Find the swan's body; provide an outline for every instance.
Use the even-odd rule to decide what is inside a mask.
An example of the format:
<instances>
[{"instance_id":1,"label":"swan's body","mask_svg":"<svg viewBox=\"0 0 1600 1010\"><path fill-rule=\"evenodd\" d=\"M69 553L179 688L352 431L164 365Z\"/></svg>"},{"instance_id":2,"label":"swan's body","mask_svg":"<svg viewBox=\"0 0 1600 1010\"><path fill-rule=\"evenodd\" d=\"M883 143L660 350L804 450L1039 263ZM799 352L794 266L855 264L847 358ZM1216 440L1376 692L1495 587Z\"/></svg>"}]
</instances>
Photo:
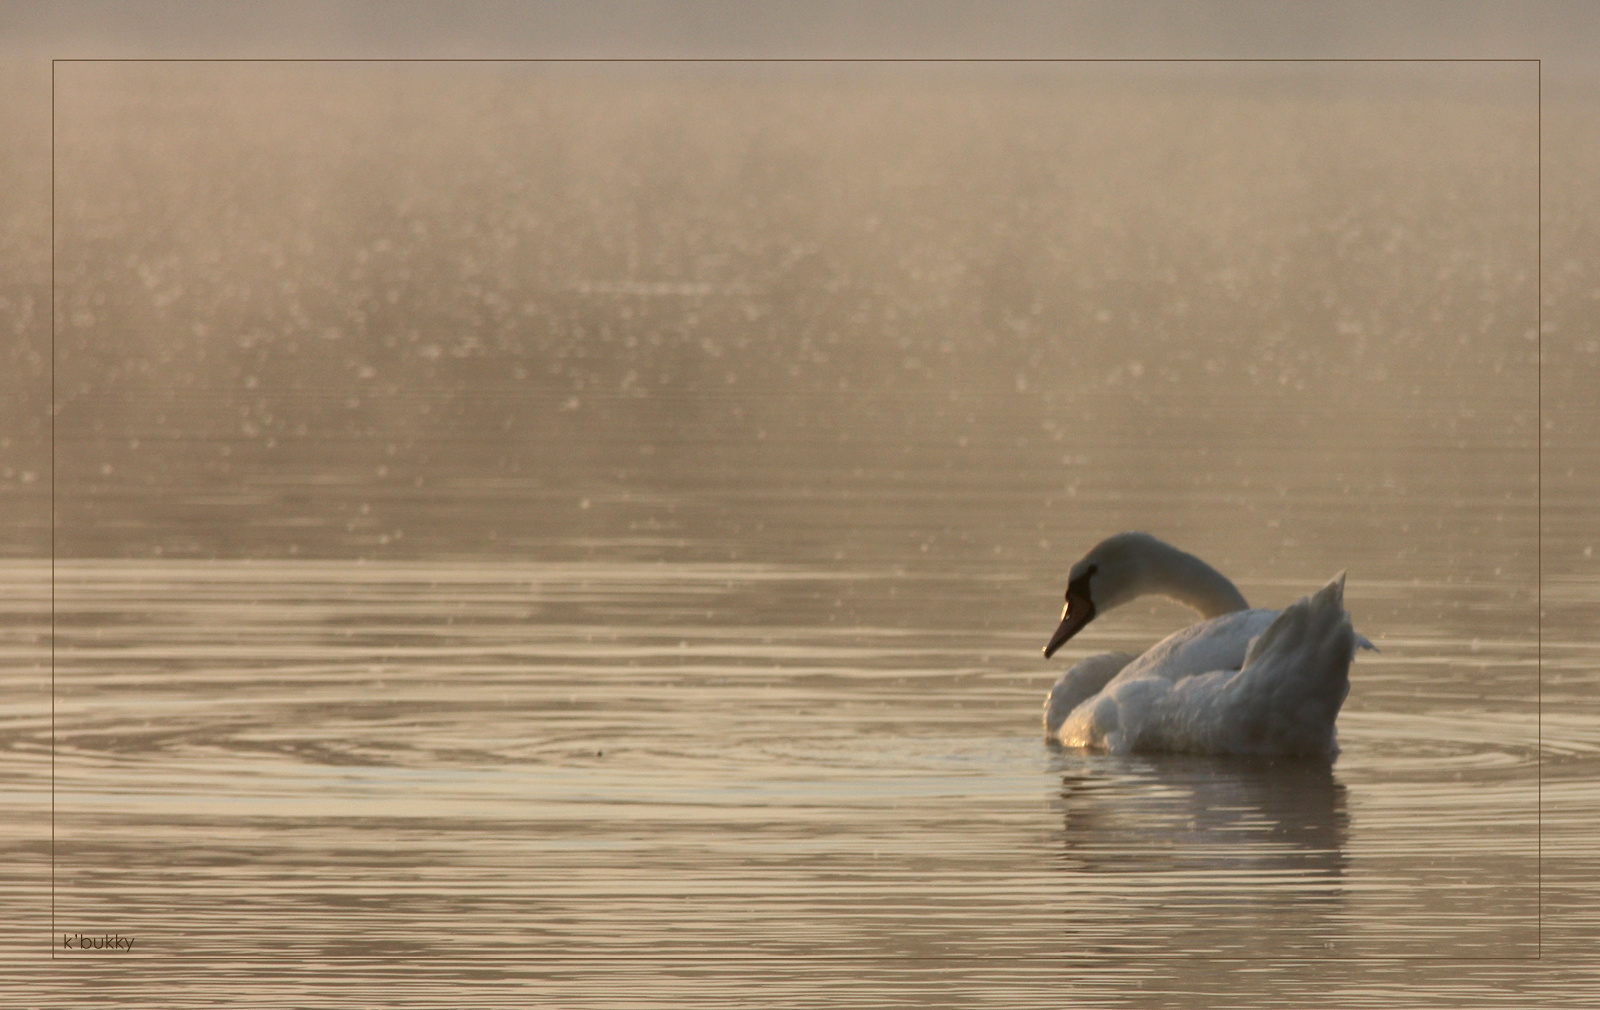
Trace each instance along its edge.
<instances>
[{"instance_id":1,"label":"swan's body","mask_svg":"<svg viewBox=\"0 0 1600 1010\"><path fill-rule=\"evenodd\" d=\"M1144 533L1124 533L1102 542L1073 567L1061 625L1045 650L1047 657L1102 611L1149 593L1165 595L1198 611L1206 620L1173 634L1140 656L1118 653L1090 656L1072 667L1053 688L1045 703L1045 725L1048 736L1066 745L1120 752L1145 751L1266 755L1327 755L1337 752L1335 720L1349 687L1348 672L1356 647L1374 647L1354 632L1342 602L1344 574L1282 611L1250 609L1232 583L1204 562Z\"/></svg>"}]
</instances>

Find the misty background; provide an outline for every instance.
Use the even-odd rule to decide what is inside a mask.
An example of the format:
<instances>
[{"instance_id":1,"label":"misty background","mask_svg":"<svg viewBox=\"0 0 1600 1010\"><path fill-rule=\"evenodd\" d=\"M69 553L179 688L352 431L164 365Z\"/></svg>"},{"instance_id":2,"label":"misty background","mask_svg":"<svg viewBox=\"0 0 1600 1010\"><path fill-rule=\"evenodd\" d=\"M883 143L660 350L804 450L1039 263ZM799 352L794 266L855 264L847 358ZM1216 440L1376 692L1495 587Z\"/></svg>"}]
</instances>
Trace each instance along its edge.
<instances>
[{"instance_id":1,"label":"misty background","mask_svg":"<svg viewBox=\"0 0 1600 1010\"><path fill-rule=\"evenodd\" d=\"M1417 453L1467 487L1519 467L1531 492L1535 417L1537 92L1529 64L1271 66L162 64L82 63L56 68L57 550L64 555L399 556L552 549L624 526L741 558L760 554L770 503L738 504L741 474L790 472L805 494L857 512L888 539L857 545L893 557L940 545L983 555L1030 551L1071 529L1066 497L1118 492L1130 453L1150 454L1148 473L1202 471L1126 520L1154 527L1247 522L1301 550L1346 550L1360 516L1326 511L1327 496L1398 500ZM958 507L920 521L872 511L872 491L828 496L810 476L985 469L1036 474L1048 494L1029 517L963 526ZM1243 446L1305 457L1305 479L1255 488ZM1505 539L1488 530L1437 525L1430 553ZM455 502L502 498L494 523L460 522ZM1296 535L1273 534L1296 506L1316 510Z\"/></svg>"},{"instance_id":2,"label":"misty background","mask_svg":"<svg viewBox=\"0 0 1600 1010\"><path fill-rule=\"evenodd\" d=\"M236 303L223 314L254 329L251 348L239 345L252 334L200 337L192 330L199 299L220 297L215 264L206 272L161 243L181 244L176 233L142 235L127 254L155 254L142 262L142 273L124 263L96 296L116 303L99 312L79 306L74 323L60 305L64 379L69 369L80 368L69 383L57 383L62 398L94 396L92 428L104 434L131 401L116 402L123 391L137 396L151 376L138 370L160 366L160 356L136 353L128 363L112 363L124 348L96 339L124 311L155 328L130 339L129 351L163 341L177 367L166 373L169 392L206 387L226 403L200 408L195 402L175 403L157 416L174 420L170 430L232 432L240 411L255 412L242 422L272 438L305 426L333 426L327 430L378 431L397 413L421 432L440 420L400 408L381 392L410 377L445 377L446 385L430 395L447 396L449 375L465 376L515 349L524 356L506 376L505 387L578 399L580 408L541 421L549 432L589 426L597 411L621 410L619 423L685 430L695 424L720 424L732 407L717 407L705 390L765 390L758 403L739 405L745 416L732 430L765 437L763 452L778 454L785 411L777 397L807 395L825 386L852 416L821 418L839 426L830 453L860 453L863 440L907 451L906 429L926 432L932 422L970 445L1015 447L1030 435L1055 439L1046 424L1078 435L1168 424L1138 401L1182 373L1201 378L1203 390L1250 389L1253 398L1279 378L1292 382L1294 365L1309 375L1312 360L1329 374L1361 376L1364 392L1328 384L1318 398L1340 406L1352 395L1371 407L1380 388L1386 396L1406 384L1440 392L1472 354L1489 356L1449 406L1471 403L1488 386L1491 396L1522 396L1515 377L1498 386L1489 379L1521 353L1505 342L1490 349L1471 334L1484 317L1467 318L1474 295L1461 280L1443 286L1438 304L1421 308L1386 305L1382 334L1364 323L1343 317L1363 293L1348 286L1363 271L1385 270L1394 263L1377 263L1377 231L1386 212L1363 212L1352 165L1384 177L1417 206L1399 209L1410 223L1460 236L1484 222L1470 221L1471 201L1484 196L1428 185L1428 159L1445 158L1445 149L1427 143L1464 144L1453 150L1469 160L1475 145L1494 147L1492 120L1472 139L1471 94L1464 94L1454 121L1424 125L1413 147L1418 158L1403 172L1364 159L1359 145L1377 143L1377 130L1391 126L1408 135L1411 125L1398 118L1361 125L1348 116L1321 125L1318 137L1305 124L1261 121L1290 135L1270 143L1264 128L1241 158L1265 155L1278 168L1302 164L1308 174L1299 192L1264 192L1286 212L1276 224L1241 179L1225 181L1229 165L1212 152L1183 180L1120 144L1146 141L1164 123L1119 124L1114 94L1122 85L1099 85L1102 94L1074 84L1080 104L1068 137L1061 122L1050 124L1056 135L1027 125L1044 114L1049 97L1036 83L1032 109L1020 92L983 110L944 100L930 87L915 114L950 115L957 132L941 140L942 150L894 150L891 133L878 129L898 114L884 99L892 95L883 70L831 73L832 121L824 121L823 101L814 110L793 81L784 106L782 75L768 72L760 95L740 84L744 112L784 111L789 120L736 126L740 99L730 93L696 107L691 85L684 81L682 116L645 126L641 136L669 134L655 150L681 161L706 156L702 175L694 166L640 187L609 207L592 207L585 229L545 230L537 239L547 259L577 251L589 260L568 262L561 271L535 262L531 217L506 218L493 223L493 242L478 210L479 223L438 219L449 212L450 192L415 193L404 206L404 222L395 219L405 189L405 169L383 163L384 156L404 157L430 145L418 137L431 131L434 161L488 173L482 180L460 177L461 188L483 183L485 197L511 200L507 206L549 215L561 189L627 184L625 162L610 164L585 185L560 182L561 169L531 172L513 183L506 173L518 171L538 139L516 133L536 122L553 127L560 117L558 89L579 90L580 64L556 72L522 70L521 77L540 77L544 113L514 99L517 83L433 91L435 115L453 100L469 103L472 114L444 124L426 121L426 101L408 127L391 114L382 129L398 131L369 145L380 129L356 106L387 89L390 108L433 87L425 81L451 75L422 65L391 75L325 66L308 74L281 73L273 84L286 89L276 98L267 94L190 96L183 115L196 112L195 121L157 126L151 136L121 138L116 147L140 167L152 189L139 197L139 215L122 222L124 228L165 228L187 218L184 240L204 235L207 256L227 255L238 284L271 273L296 287L295 299L272 311L299 312L303 322L281 325L277 320L252 319ZM1581 448L1595 425L1589 403L1600 345L1587 321L1592 318L1595 288L1583 250L1594 217L1595 132L1583 126L1594 95L1590 48L1584 45L1585 4L1449 4L1449 18L1435 4L1355 5L1317 14L1266 5L1246 19L1237 4L1122 7L1114 17L1101 4L1020 4L976 17L964 5L920 6L912 18L893 4L827 6L808 19L767 8L733 19L717 3L631 4L627 15L600 27L569 4L475 5L445 14L426 3L386 7L386 19L361 4L279 5L272 9L207 7L203 15L180 4L151 5L135 14L113 4L10 4L4 13L4 174L13 184L0 190L0 318L15 337L7 346L5 435L0 437L0 489L7 496L5 549L10 554L48 553L50 56L488 55L518 44L554 55L1546 56L1537 73L1543 79L1544 199L1544 388L1546 531L1572 544L1550 542L1545 564L1592 564L1593 535L1573 526L1592 466ZM111 136L90 140L96 118L162 101L161 91L181 88L184 73L204 75L199 68L165 75L152 66L130 71L146 91L116 96L109 106L91 109L113 70L58 64L58 70L81 69L82 104L75 122L62 122L63 153L69 143L84 144L80 171L118 173L107 161ZM1067 389L1112 388L1111 344L1096 335L1115 333L1128 394L1084 410L1088 423L1055 406L1033 408L1031 417L993 421L993 411L927 402L909 413L892 399L939 386L942 377L961 373L957 394L976 396L981 389L1014 403L1062 394ZM836 165L844 146L863 133L883 144L865 151L853 191L829 193L806 213L728 205L718 218L693 208L721 185L746 199L759 199L758 172L767 170L769 186L793 186L790 201L810 194ZM352 376L363 406L335 408L299 397L290 420L281 400L289 391L274 385L273 371L302 356L334 368L318 376ZM583 125L589 148L565 157L605 161L607 144L654 114L647 99L648 85L611 81L618 98L605 121ZM1251 325L1250 313L1229 302L1223 284L1256 285L1251 292L1286 303L1312 335L1332 331L1336 338L1287 341ZM764 320L739 322L738 333L698 343L722 319L794 307L783 287L795 291L830 275L841 295L775 336L770 313ZM279 173L255 187L249 175L273 176L238 153L202 143L197 151L183 149L207 129L218 139L257 130L256 143L275 137L295 152L298 175ZM1312 202L1346 200L1352 228L1337 251L1330 235L1293 234L1289 213ZM316 150L316 141L289 137L316 80L344 75L355 89L303 120L335 133L331 150ZM278 216L254 249L230 249L216 222L202 226L200 216L231 204L246 213ZM913 200L941 201L941 173L955 198L972 204L917 208L932 223L948 229L944 250L936 242L909 242L906 224L876 201L897 198L907 210ZM1119 204L1114 215L1092 211L1096 199L1116 189L1118 171L1173 187L1166 207ZM1426 316L1429 326L1454 333L1428 349L1444 369L1422 366L1424 355L1398 355L1396 361L1377 362L1373 342L1429 338L1398 333ZM436 268L478 270L449 293L431 295L432 305L418 305L414 281L409 295L393 283L396 269L416 272ZM1108 305L1093 306L1062 282L1086 286L1081 291L1127 293L1143 285L1160 296L1144 299L1146 317L1097 320ZM482 318L496 321L477 336L482 347L460 348L437 334L407 350L401 313L419 330L435 321L453 321L446 330ZM1139 271L1139 245L1186 242L1195 247L1195 271L1157 277L1158 270ZM494 280L526 269L542 295L532 316L526 299L496 307ZM1185 362L1176 335L1208 326L1236 341L1201 360ZM1348 113L1351 82L1366 77L1379 94L1408 73L1404 67L1344 76L1327 95L1329 108L1344 102ZM532 408L456 402L460 424L521 424L516 411ZM1316 287L1319 255L1335 251L1345 291L1266 289L1286 279ZM635 289L624 275L578 277L634 256L633 265L654 269L647 258L701 257L673 262L670 271L642 274ZM1182 128L1162 142L1170 162L1198 143L1205 123L1182 120L1185 111L1175 106L1166 113ZM63 463L89 478L127 453L108 440ZM481 245L468 264L442 265L449 255L437 238L477 226ZM742 248L710 232L734 219L769 229L762 249ZM496 155L467 149L441 154L448 143L470 142L475 129L511 128L498 138L499 182L488 164ZM1266 244L1206 260L1205 243L1220 244L1265 224ZM658 235L600 235L636 209L655 223ZM366 278L337 306L330 290L341 278L335 271L359 266ZM602 377L619 384L636 372L627 394L648 403L613 404L602 391ZM1017 164L986 156L984 131L992 138L1014 126L1024 132L1005 140L1005 155ZM742 291L717 286L732 262L755 269ZM625 327L652 331L653 342L627 349L623 321L603 317L631 313ZM1349 159L1320 157L1319 144L1353 138ZM163 158L195 158L183 180L163 175ZM919 309L910 304L938 287L950 310ZM1306 79L1307 66L1265 66L1248 71ZM312 219L311 200L349 216L339 223ZM352 349L365 328L386 331L376 348ZM296 344L281 338L295 324L324 334ZM1458 416L1431 419L1446 432L1484 419ZM82 246L74 270L109 268ZM1104 158L1086 176L1064 187L1066 170ZM601 310L607 283L635 293ZM1020 184L1021 200L984 191L984 185ZM271 73L270 68L218 70L223 80ZM1399 104L1420 101L1417 80L1395 92ZM1486 255L1502 264L1519 255L1496 241ZM839 379L877 390L872 398L836 389ZM368 243L335 253L334 231ZM1157 64L1123 64L1124 79L1149 74ZM1235 101L1236 126L1262 111ZM78 214L123 213L102 199L97 209L81 204ZM690 406L666 406L673 392L695 391ZM667 435L655 449L668 459L682 440ZM1443 64L1411 77L1451 80ZM200 344L211 344L209 366L192 361ZM670 240L661 238L677 221L694 225ZM838 367L853 355L872 358L867 367ZM432 227L432 241L423 241L409 227ZM110 179L111 191L135 185L130 178ZM249 401L234 386L254 378ZM919 71L923 77L951 76L951 69ZM239 171L239 176L202 183L201 178ZM635 147L633 171L650 157ZM752 420L752 411L779 416L779 421ZM580 212L569 204L562 212L569 223ZM1048 462L1061 456L1034 452L1030 458ZM591 66L590 79L616 76ZM354 264L360 252L375 258L369 265ZM1395 437L1420 437L1408 424ZM836 367L835 375L817 361L820 354ZM631 108L622 94L631 86L636 94ZM1049 160L1078 145L1059 165ZM882 328L867 341L856 339L864 331ZM325 334L337 329L345 338L342 344ZM859 414L883 427L862 427ZM892 165L903 174L891 180L885 173ZM637 356L622 368L622 350ZM532 357L561 354L566 358L536 361ZM1344 414L1349 423L1378 423ZM775 283L761 288L750 281L763 278ZM1499 321L1507 320L1505 305L1495 311ZM131 291L150 283L142 299ZM975 125L994 112L1002 119ZM64 248L78 238L60 234ZM719 132L709 120L724 116ZM1510 289L1495 282L1497 297ZM160 472L151 462L145 476Z\"/></svg>"}]
</instances>

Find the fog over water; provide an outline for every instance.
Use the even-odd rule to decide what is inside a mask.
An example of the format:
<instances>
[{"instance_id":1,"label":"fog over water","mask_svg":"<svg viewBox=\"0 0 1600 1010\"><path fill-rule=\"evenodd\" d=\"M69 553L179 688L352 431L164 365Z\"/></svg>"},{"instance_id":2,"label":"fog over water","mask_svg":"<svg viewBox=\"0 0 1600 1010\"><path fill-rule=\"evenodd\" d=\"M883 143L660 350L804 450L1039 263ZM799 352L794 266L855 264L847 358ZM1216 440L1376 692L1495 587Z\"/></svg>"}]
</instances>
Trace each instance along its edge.
<instances>
[{"instance_id":1,"label":"fog over water","mask_svg":"<svg viewBox=\"0 0 1600 1010\"><path fill-rule=\"evenodd\" d=\"M1336 70L1160 71L886 65L780 68L368 65L75 65L59 83L58 415L61 551L69 555L408 556L505 550L505 539L595 535L627 521L696 522L626 498L713 471L1002 467L1054 491L1109 489L1124 479L1106 453L1149 452L1193 470L1193 490L1238 498L1222 535L1282 539L1277 489L1398 504L1394 481L1424 452L1431 472L1469 483L1512 466L1533 480L1534 109L1526 67L1499 65L1384 73L1374 82ZM441 522L393 500L446 480L484 480L605 500L601 511L526 509L514 495L489 523ZM322 492L349 501L278 518L299 526L262 530L274 511L172 496L172 484L219 483L260 496L330 465L361 486ZM960 531L1019 554L1075 525L1059 504L1017 510L1026 527ZM1266 488L1240 452L1349 453ZM1470 535L1482 565L1506 538L1420 514L1404 551ZM1348 552L1350 532L1327 524L1363 518L1324 510L1298 533L1312 552ZM1195 512L1190 494L1155 499L1124 522L1163 527ZM149 526L130 534L105 513L132 506ZM743 536L727 549L748 558L772 538Z\"/></svg>"},{"instance_id":2,"label":"fog over water","mask_svg":"<svg viewBox=\"0 0 1600 1010\"><path fill-rule=\"evenodd\" d=\"M1600 597L1581 534L1539 537L1539 114L1532 64L498 64L60 63L55 87L53 416L25 396L4 406L4 493L34 508L53 492L53 566L36 563L45 520L15 520L0 580L55 611L17 609L19 672L53 628L54 721L17 703L3 714L19 792L54 773L54 931L121 932L199 1000L219 994L218 965L280 987L291 959L311 985L378 977L419 1005L465 980L574 1005L804 1000L835 990L882 1002L1062 995L1105 1005L1177 1005L1197 991L1228 1005L1296 1005L1337 983L1337 1005L1393 1005L1418 979L1465 1004L1583 992L1584 972L1514 973L1590 929L1578 860L1540 865L1597 808L1588 774L1600 740L1575 700L1595 682L1594 645L1581 634ZM1193 618L1164 602L1105 615L1050 664L1040 660L1070 564L1106 533L1145 528L1215 563L1256 605L1283 607L1344 569L1355 626L1384 650L1356 660L1334 763L1092 755L1042 743L1038 708L1063 659L1147 646ZM1586 272L1568 224L1546 226L1546 278L1580 291ZM47 311L34 285L0 292L0 311L20 333ZM1580 403L1584 370L1549 375L1544 397ZM1546 502L1546 520L1585 507L1569 492Z\"/></svg>"}]
</instances>

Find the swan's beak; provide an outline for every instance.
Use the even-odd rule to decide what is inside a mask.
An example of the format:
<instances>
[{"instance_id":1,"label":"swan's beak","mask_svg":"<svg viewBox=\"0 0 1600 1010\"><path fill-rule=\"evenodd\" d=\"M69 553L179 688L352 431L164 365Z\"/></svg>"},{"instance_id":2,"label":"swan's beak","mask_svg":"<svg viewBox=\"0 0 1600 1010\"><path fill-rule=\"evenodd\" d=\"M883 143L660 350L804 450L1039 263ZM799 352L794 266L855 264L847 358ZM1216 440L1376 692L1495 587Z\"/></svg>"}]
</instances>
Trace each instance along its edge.
<instances>
[{"instance_id":1,"label":"swan's beak","mask_svg":"<svg viewBox=\"0 0 1600 1010\"><path fill-rule=\"evenodd\" d=\"M1075 606L1070 600L1063 613L1061 622L1043 650L1044 657L1048 659L1066 642L1090 622L1094 616L1094 610L1091 604Z\"/></svg>"}]
</instances>

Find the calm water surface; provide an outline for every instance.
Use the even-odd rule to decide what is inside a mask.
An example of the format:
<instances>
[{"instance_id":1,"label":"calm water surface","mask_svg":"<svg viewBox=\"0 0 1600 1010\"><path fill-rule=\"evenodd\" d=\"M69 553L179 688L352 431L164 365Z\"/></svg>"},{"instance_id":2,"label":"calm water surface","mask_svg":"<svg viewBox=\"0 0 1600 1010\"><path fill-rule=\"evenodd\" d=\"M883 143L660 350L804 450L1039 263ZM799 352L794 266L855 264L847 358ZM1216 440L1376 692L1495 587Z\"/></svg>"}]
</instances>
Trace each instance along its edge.
<instances>
[{"instance_id":1,"label":"calm water surface","mask_svg":"<svg viewBox=\"0 0 1600 1010\"><path fill-rule=\"evenodd\" d=\"M1465 1005L1575 996L1592 976L1538 962L1592 929L1578 840L1599 808L1588 779L1600 735L1568 702L1593 688L1596 582L1580 569L1547 580L1540 680L1531 156L1514 142L1533 122L1524 80L1503 70L1380 88L1327 73L1299 78L757 74L729 90L701 74L82 66L60 81L55 562L7 562L7 797L29 829L7 858L38 870L9 895L52 912L1 923L21 977L58 992L134 999L141 979L171 1004L292 1002L619 1005L1012 1003L1067 998L1103 1005ZM1163 602L1106 615L1051 664L1040 660L1069 564L1103 534L1145 527L1216 563L1257 606L1284 606L1345 569L1355 625L1383 649L1357 658L1334 762L1081 754L1043 741L1039 706L1061 667L1091 652L1144 648L1191 618ZM121 961L53 948L63 932L135 937Z\"/></svg>"},{"instance_id":2,"label":"calm water surface","mask_svg":"<svg viewBox=\"0 0 1600 1010\"><path fill-rule=\"evenodd\" d=\"M1527 699L1531 659L1516 641L1479 641L1474 662L1439 663L1439 652L1474 649L1441 627L1386 617L1381 659L1361 662L1337 764L1088 755L1045 745L1036 722L1050 673L1036 657L1038 630L982 627L973 616L1004 609L1049 611L1049 598L1029 609L1029 585L975 571L945 574L730 564L209 562L68 562L57 566L58 919L104 919L107 907L158 956L204 947L319 955L391 950L422 958L515 946L525 958L1034 958L1059 954L1532 956L1537 934L1533 707ZM1351 604L1385 614L1419 591L1468 607L1481 595L1436 581L1367 587ZM1262 598L1295 592L1274 583L1249 587ZM1129 640L1156 630L1149 620L1128 622Z\"/></svg>"}]
</instances>

